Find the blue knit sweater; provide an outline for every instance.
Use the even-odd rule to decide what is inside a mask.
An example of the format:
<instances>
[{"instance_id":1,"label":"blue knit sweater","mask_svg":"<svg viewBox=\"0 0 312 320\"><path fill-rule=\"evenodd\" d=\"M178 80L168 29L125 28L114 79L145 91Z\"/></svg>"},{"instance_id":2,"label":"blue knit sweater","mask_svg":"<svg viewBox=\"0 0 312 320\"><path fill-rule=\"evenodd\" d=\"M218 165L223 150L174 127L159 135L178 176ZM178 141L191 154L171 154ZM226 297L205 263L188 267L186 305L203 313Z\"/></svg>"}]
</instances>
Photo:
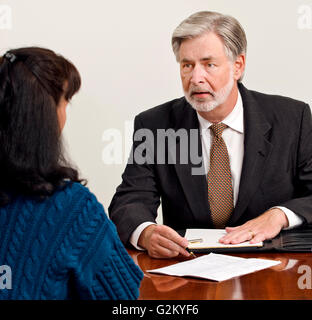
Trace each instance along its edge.
<instances>
[{"instance_id":1,"label":"blue knit sweater","mask_svg":"<svg viewBox=\"0 0 312 320\"><path fill-rule=\"evenodd\" d=\"M102 206L87 188L77 183L70 183L63 189L56 192L49 199L39 202L28 197L21 196L5 207L0 207L0 265L6 265L10 267L12 272L12 289L0 289L0 299L136 299L139 294L139 287L143 276L142 272L133 262L120 241L113 224L107 217Z\"/></svg>"}]
</instances>

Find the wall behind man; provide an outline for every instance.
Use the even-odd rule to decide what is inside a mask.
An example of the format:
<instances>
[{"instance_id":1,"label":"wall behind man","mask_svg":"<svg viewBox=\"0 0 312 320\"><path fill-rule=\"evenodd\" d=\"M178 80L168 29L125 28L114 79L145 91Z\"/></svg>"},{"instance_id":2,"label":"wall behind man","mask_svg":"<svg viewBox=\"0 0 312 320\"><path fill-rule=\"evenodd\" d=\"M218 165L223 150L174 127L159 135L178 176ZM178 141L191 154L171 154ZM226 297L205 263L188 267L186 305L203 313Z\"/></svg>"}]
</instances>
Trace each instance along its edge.
<instances>
[{"instance_id":1,"label":"wall behind man","mask_svg":"<svg viewBox=\"0 0 312 320\"><path fill-rule=\"evenodd\" d=\"M68 152L73 161L80 169L82 176L88 179L90 188L107 209L116 187L121 181L121 177L131 144L132 122L135 115L142 111L183 95L179 77L179 69L171 49L171 36L173 29L185 18L196 11L207 10L217 11L235 16L244 27L248 40L247 67L243 83L250 89L289 96L312 104L311 75L312 67L312 0L266 0L258 1L236 0L195 0L162 0L154 1L146 0L116 1L96 0L85 1L77 0L0 0L0 53L4 53L7 49L24 46L40 46L50 48L70 59L80 71L83 81L81 91L73 99L68 111L68 121L65 127L64 134Z\"/></svg>"}]
</instances>

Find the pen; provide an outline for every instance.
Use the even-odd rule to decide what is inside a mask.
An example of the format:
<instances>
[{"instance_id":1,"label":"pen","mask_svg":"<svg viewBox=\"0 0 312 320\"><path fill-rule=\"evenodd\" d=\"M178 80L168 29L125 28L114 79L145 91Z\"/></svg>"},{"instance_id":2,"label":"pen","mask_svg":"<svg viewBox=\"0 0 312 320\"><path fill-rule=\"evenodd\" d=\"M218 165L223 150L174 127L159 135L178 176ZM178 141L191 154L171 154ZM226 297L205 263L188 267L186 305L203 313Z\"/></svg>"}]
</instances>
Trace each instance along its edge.
<instances>
[{"instance_id":1,"label":"pen","mask_svg":"<svg viewBox=\"0 0 312 320\"><path fill-rule=\"evenodd\" d=\"M201 238L197 238L199 239L190 239L188 240L189 244L194 244L203 242L203 239ZM196 255L188 248L185 249L190 253L190 255L194 258L196 258Z\"/></svg>"},{"instance_id":2,"label":"pen","mask_svg":"<svg viewBox=\"0 0 312 320\"><path fill-rule=\"evenodd\" d=\"M186 248L186 249L194 259L195 257L196 259L196 255L188 248Z\"/></svg>"},{"instance_id":3,"label":"pen","mask_svg":"<svg viewBox=\"0 0 312 320\"><path fill-rule=\"evenodd\" d=\"M196 239L191 239L187 241L192 244L196 243L200 243L203 242L203 239L200 238Z\"/></svg>"}]
</instances>

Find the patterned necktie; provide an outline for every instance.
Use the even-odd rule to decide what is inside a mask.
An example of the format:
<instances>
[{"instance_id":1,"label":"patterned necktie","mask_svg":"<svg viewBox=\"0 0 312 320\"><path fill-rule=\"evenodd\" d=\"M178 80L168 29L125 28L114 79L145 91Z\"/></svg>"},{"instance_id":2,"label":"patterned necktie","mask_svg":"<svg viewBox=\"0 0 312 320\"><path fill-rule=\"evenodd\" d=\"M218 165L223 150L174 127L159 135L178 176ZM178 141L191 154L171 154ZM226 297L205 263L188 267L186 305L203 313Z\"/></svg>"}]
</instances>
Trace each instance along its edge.
<instances>
[{"instance_id":1,"label":"patterned necktie","mask_svg":"<svg viewBox=\"0 0 312 320\"><path fill-rule=\"evenodd\" d=\"M212 216L213 223L216 228L224 228L230 217L233 211L233 192L232 187L230 165L228 151L222 136L222 132L227 126L221 122L217 124L213 124L210 128L213 133L213 139L210 152L210 168L208 174L208 198Z\"/></svg>"}]
</instances>

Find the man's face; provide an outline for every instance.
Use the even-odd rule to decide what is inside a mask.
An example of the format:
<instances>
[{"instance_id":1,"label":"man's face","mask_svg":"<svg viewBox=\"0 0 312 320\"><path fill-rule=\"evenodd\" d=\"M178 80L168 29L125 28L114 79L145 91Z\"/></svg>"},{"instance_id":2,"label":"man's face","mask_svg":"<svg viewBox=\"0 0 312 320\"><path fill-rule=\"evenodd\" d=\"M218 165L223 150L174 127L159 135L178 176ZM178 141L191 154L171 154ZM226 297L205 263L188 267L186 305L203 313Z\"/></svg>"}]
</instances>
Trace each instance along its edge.
<instances>
[{"instance_id":1,"label":"man's face","mask_svg":"<svg viewBox=\"0 0 312 320\"><path fill-rule=\"evenodd\" d=\"M233 88L235 78L234 75L234 64L225 53L225 49L223 44L219 37L213 31L192 39L188 39L182 42L179 50L180 66L180 72L185 96L187 100L196 111L209 112L226 101Z\"/></svg>"}]
</instances>

